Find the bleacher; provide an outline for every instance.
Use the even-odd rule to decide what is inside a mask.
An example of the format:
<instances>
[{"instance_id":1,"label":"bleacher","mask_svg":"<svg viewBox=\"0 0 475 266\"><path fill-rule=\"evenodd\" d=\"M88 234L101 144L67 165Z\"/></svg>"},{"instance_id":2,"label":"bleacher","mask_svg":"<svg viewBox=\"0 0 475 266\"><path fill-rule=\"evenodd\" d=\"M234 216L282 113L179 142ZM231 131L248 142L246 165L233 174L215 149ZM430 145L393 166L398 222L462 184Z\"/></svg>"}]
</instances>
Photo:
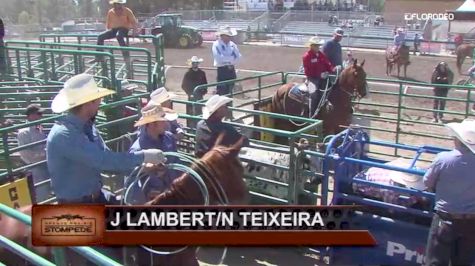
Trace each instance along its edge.
<instances>
[{"instance_id":1,"label":"bleacher","mask_svg":"<svg viewBox=\"0 0 475 266\"><path fill-rule=\"evenodd\" d=\"M252 21L248 20L218 20L220 21L212 20L185 20L183 21L184 25L189 26L195 27L202 30L216 30L223 26L228 25L232 28L245 31L252 23Z\"/></svg>"},{"instance_id":2,"label":"bleacher","mask_svg":"<svg viewBox=\"0 0 475 266\"><path fill-rule=\"evenodd\" d=\"M329 26L327 22L314 22L294 21L290 21L280 32L284 33L295 32L303 33L316 34L332 34L336 26Z\"/></svg>"}]
</instances>

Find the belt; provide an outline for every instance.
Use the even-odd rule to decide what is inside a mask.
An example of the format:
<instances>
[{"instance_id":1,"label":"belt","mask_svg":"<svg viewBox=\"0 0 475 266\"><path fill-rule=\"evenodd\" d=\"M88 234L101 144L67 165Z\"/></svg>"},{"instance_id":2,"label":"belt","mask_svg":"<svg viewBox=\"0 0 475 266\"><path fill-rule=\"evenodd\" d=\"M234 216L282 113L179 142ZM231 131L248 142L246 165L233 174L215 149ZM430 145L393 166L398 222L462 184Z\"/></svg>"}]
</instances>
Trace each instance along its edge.
<instances>
[{"instance_id":1,"label":"belt","mask_svg":"<svg viewBox=\"0 0 475 266\"><path fill-rule=\"evenodd\" d=\"M475 214L450 214L445 212L437 211L436 212L439 216L441 218L445 220L475 220Z\"/></svg>"}]
</instances>

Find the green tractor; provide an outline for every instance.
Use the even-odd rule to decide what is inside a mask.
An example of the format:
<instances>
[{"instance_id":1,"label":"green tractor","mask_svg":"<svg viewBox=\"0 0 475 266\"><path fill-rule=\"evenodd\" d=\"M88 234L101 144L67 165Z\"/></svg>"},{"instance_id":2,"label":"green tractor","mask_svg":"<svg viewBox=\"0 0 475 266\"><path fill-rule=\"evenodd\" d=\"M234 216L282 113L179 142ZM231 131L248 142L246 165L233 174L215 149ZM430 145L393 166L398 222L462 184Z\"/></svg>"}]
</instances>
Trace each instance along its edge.
<instances>
[{"instance_id":1,"label":"green tractor","mask_svg":"<svg viewBox=\"0 0 475 266\"><path fill-rule=\"evenodd\" d=\"M189 48L198 47L202 45L203 39L200 33L197 28L192 27L183 25L182 16L181 14L160 14L153 18L151 25L151 35L163 34L166 46L171 47L185 48Z\"/></svg>"}]
</instances>

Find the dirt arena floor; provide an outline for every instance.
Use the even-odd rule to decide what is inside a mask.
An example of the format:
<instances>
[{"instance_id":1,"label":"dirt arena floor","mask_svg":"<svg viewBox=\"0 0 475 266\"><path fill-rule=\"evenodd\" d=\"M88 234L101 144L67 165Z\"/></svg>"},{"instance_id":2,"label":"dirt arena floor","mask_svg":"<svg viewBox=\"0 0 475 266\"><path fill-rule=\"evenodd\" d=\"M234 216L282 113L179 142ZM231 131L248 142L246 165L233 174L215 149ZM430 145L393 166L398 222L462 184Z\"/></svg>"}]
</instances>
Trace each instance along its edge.
<instances>
[{"instance_id":1,"label":"dirt arena floor","mask_svg":"<svg viewBox=\"0 0 475 266\"><path fill-rule=\"evenodd\" d=\"M279 47L250 45L238 45L243 57L238 66L238 78L258 75L244 70L295 72L301 64L301 57L306 48ZM230 248L224 263L226 265L324 265L316 260L316 256L304 248ZM165 65L173 66L167 70L167 88L176 93L182 98L186 98L185 94L181 89L181 82L186 69L186 60L195 54L203 59L202 68L213 67L213 63L210 44L205 44L200 48L187 50L177 49L165 49ZM392 104L397 106L391 108L385 107L357 106L357 112L382 117L396 118L398 111L398 97L394 96L377 94L377 91L388 92L396 92L400 89L398 85L387 86L377 83L369 83L371 94L361 102ZM411 64L408 69L408 80L412 81L429 82L433 69L439 61L446 61L455 72L455 58L451 57L419 56L411 56ZM444 135L446 130L440 125L426 125L416 124L411 121L428 122L432 119L432 113L427 111L410 111L406 110L401 114L406 121L400 124L402 131ZM365 68L369 78L386 78L385 57L382 51L353 51L358 61L365 60ZM451 147L451 141L430 138L401 135L399 142L416 145L431 145ZM203 248L199 254L201 265L215 265L221 255L221 249ZM403 99L401 106L432 109L432 99L415 99ZM372 127L396 130L396 123L379 119L370 122ZM395 135L372 130L371 137L381 140L395 141ZM446 109L452 111L463 111L465 107L456 102L448 102ZM419 95L432 95L432 88L411 90L408 93ZM205 70L209 83L216 81L216 70ZM264 85L276 82L280 79L279 75L261 80ZM452 89L448 97L464 98L466 94ZM244 90L257 86L257 81L240 83ZM459 121L464 117L453 115L445 115L446 121ZM262 92L264 96L271 96L276 87L272 87ZM251 98L257 98L257 93L250 93L246 95ZM184 111L184 107L177 106L178 111ZM455 81L461 78L456 72ZM243 101L243 99L236 99L236 101ZM398 77L389 77L394 80ZM207 93L212 93L212 88Z\"/></svg>"}]
</instances>

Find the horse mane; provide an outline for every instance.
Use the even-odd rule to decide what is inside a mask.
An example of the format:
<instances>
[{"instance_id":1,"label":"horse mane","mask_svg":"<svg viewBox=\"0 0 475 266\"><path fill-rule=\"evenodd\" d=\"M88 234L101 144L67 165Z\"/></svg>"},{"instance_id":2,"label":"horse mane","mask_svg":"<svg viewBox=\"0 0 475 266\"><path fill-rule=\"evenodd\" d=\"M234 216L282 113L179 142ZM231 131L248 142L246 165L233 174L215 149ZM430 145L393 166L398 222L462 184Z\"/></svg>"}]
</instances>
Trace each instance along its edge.
<instances>
[{"instance_id":1,"label":"horse mane","mask_svg":"<svg viewBox=\"0 0 475 266\"><path fill-rule=\"evenodd\" d=\"M229 147L221 145L224 138L224 134L220 134L217 139L213 148L195 163L190 167L194 170L202 177L208 190L211 204L219 201L220 199L227 198L231 203L243 201L247 193L246 186L243 180L244 169L238 159L238 155L244 141L244 137L241 137L236 143ZM187 173L183 173L182 175L174 180L169 189L163 192L147 203L147 205L180 205L203 204L201 192L191 175Z\"/></svg>"}]
</instances>

